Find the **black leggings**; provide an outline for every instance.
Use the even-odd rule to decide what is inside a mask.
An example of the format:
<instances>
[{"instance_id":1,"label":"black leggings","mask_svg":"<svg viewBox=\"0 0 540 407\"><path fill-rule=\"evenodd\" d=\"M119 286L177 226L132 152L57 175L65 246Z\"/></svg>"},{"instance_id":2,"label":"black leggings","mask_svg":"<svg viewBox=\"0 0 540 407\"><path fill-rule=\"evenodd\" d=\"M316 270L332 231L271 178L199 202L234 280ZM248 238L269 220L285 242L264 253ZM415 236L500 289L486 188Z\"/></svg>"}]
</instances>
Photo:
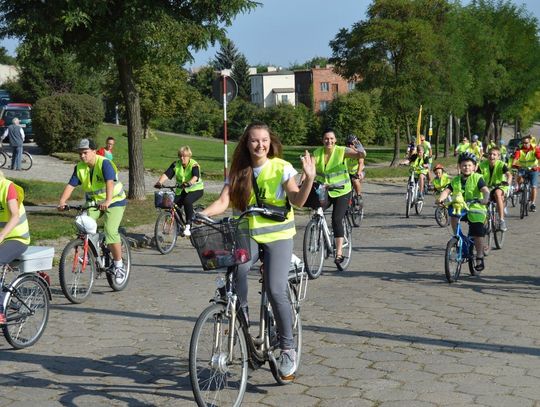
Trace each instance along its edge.
<instances>
[{"instance_id":1,"label":"black leggings","mask_svg":"<svg viewBox=\"0 0 540 407\"><path fill-rule=\"evenodd\" d=\"M348 207L352 192L348 192L347 194L337 197L333 198L329 196L329 203L328 207L333 204L332 219L332 228L334 232L334 238L340 238L344 237L344 232L343 220L345 216L346 211ZM319 199L315 190L313 188L304 205L304 207L309 207L315 209L320 207Z\"/></svg>"},{"instance_id":2,"label":"black leggings","mask_svg":"<svg viewBox=\"0 0 540 407\"><path fill-rule=\"evenodd\" d=\"M187 192L183 190L181 194L175 198L175 203L180 207L184 207L186 218L186 224L191 224L194 212L193 208L193 204L199 199L203 196L204 190L200 189L202 190L198 190L186 193Z\"/></svg>"}]
</instances>

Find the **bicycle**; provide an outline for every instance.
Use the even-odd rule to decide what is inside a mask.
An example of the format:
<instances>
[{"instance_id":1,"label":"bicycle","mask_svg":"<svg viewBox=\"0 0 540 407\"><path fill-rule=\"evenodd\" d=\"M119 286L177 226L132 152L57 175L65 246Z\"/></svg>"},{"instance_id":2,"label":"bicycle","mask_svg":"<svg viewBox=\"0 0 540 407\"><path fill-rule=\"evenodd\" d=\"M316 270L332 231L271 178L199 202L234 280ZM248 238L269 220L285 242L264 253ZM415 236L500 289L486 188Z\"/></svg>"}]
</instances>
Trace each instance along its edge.
<instances>
[{"instance_id":1,"label":"bicycle","mask_svg":"<svg viewBox=\"0 0 540 407\"><path fill-rule=\"evenodd\" d=\"M89 208L96 207L95 202L88 205L68 206L63 210L77 210L78 214L75 218L75 223L77 230L77 237L69 242L65 247L61 255L59 267L59 278L62 291L70 302L79 304L84 302L91 294L95 279L99 279L104 273L110 287L115 291L121 291L125 289L129 280L131 264L131 252L129 243L124 235L120 233L123 265L125 277L121 283L117 283L115 279L114 263L112 255L105 242L105 236L103 232L98 232L96 221L86 214Z\"/></svg>"},{"instance_id":2,"label":"bicycle","mask_svg":"<svg viewBox=\"0 0 540 407\"><path fill-rule=\"evenodd\" d=\"M331 254L335 259L336 253L336 249L333 231L329 227L325 217L323 208L320 207L312 211L311 219L306 226L303 241L303 259L305 266L305 270L310 279L317 279L322 272L324 259L327 259ZM352 247L352 225L348 215L343 218L344 233L343 250L342 254L344 259L340 266L342 271L346 270L351 261Z\"/></svg>"},{"instance_id":3,"label":"bicycle","mask_svg":"<svg viewBox=\"0 0 540 407\"><path fill-rule=\"evenodd\" d=\"M167 254L172 251L176 243L178 236L183 237L186 224L187 223L180 207L175 202L175 190L182 187L181 185L169 186L162 185L160 188L165 189L170 189L170 191L155 191L154 200L155 207L160 210L154 228L154 237L158 251L162 254ZM200 205L196 205L193 209L200 210L204 208Z\"/></svg>"},{"instance_id":4,"label":"bicycle","mask_svg":"<svg viewBox=\"0 0 540 407\"><path fill-rule=\"evenodd\" d=\"M488 253L492 246L491 242L492 238L491 235L493 235L493 241L497 249L502 249L504 244L505 232L500 229L500 218L496 203L491 199L487 207L486 230L486 243L485 254L489 254Z\"/></svg>"},{"instance_id":5,"label":"bicycle","mask_svg":"<svg viewBox=\"0 0 540 407\"><path fill-rule=\"evenodd\" d=\"M26 152L28 151L23 151L21 161L21 170L26 170L24 171L30 170L33 164L33 159L30 153ZM0 144L0 168L3 168L6 164L8 162L8 158L11 159L12 157L12 153L7 151L8 150L4 150L2 146Z\"/></svg>"},{"instance_id":6,"label":"bicycle","mask_svg":"<svg viewBox=\"0 0 540 407\"><path fill-rule=\"evenodd\" d=\"M469 266L469 271L472 276L476 275L476 271L474 266L475 254L474 238L464 234L461 227L461 221L467 214L467 210L462 210L457 223L456 231L447 243L445 253L445 273L448 283L456 282L459 277L463 263L467 262ZM467 202L467 204L479 202L475 200L473 201Z\"/></svg>"},{"instance_id":7,"label":"bicycle","mask_svg":"<svg viewBox=\"0 0 540 407\"><path fill-rule=\"evenodd\" d=\"M509 185L508 198L507 202L508 204L508 199L511 203L512 207L515 207L518 201L520 194L519 189L519 185L517 181L517 170L513 169L512 170L512 182L510 186Z\"/></svg>"},{"instance_id":8,"label":"bicycle","mask_svg":"<svg viewBox=\"0 0 540 407\"><path fill-rule=\"evenodd\" d=\"M50 279L45 270L51 270L54 253L54 249L50 247L29 246L20 258L8 264L1 266L0 285L1 292L5 294L2 304L6 319L6 324L0 324L4 335L9 344L17 349L29 347L36 343L42 335L46 327L48 320L50 302L52 298L50 287ZM19 273L11 282L7 283L7 276L9 272Z\"/></svg>"},{"instance_id":9,"label":"bicycle","mask_svg":"<svg viewBox=\"0 0 540 407\"><path fill-rule=\"evenodd\" d=\"M421 214L423 207L424 202L418 197L419 187L418 180L415 176L415 172L411 171L407 184L406 203L406 218L409 218L410 212L413 206L414 206L416 214Z\"/></svg>"},{"instance_id":10,"label":"bicycle","mask_svg":"<svg viewBox=\"0 0 540 407\"><path fill-rule=\"evenodd\" d=\"M244 216L249 213L272 213L271 209L253 208L243 213L238 219L225 219L218 223L198 214L196 218L202 225L193 227L191 241L197 252L204 270L227 267L225 277L220 273L216 279L216 289L210 305L198 317L190 340L189 363L190 379L194 396L198 406L240 406L246 390L248 377L248 367L256 369L268 362L273 376L279 385L289 384L295 377L281 377L278 370L279 334L267 294L263 274L261 273L261 292L258 335L253 338L249 332L249 322L240 308L234 282L238 264L244 263L250 259L249 231L246 227ZM289 275L289 295L293 316L293 334L295 342L296 359L299 366L302 347L302 324L300 314L300 306L306 295L307 289L307 278L299 258L291 267Z\"/></svg>"},{"instance_id":11,"label":"bicycle","mask_svg":"<svg viewBox=\"0 0 540 407\"><path fill-rule=\"evenodd\" d=\"M349 219L350 223L355 227L359 227L362 220L364 216L364 205L363 196L357 192L353 189L351 197L349 201L349 206L348 206L346 214ZM358 178L358 176L350 174L351 178Z\"/></svg>"},{"instance_id":12,"label":"bicycle","mask_svg":"<svg viewBox=\"0 0 540 407\"><path fill-rule=\"evenodd\" d=\"M519 192L520 196L519 200L520 204L520 219L522 219L529 214L529 204L531 193L531 183L529 170L521 169L517 173L522 177L522 181L519 186Z\"/></svg>"}]
</instances>

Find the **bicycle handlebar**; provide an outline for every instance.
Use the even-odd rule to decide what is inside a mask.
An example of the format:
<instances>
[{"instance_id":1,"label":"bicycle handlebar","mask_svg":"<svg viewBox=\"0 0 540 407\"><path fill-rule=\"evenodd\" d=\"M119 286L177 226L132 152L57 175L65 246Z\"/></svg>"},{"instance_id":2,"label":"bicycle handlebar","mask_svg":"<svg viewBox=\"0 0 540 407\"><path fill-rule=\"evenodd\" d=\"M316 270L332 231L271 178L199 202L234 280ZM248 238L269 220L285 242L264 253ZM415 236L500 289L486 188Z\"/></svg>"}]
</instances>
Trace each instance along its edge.
<instances>
[{"instance_id":1,"label":"bicycle handlebar","mask_svg":"<svg viewBox=\"0 0 540 407\"><path fill-rule=\"evenodd\" d=\"M237 218L225 217L218 221L213 219L208 216L204 215L205 214L195 212L193 216L193 221L198 222L209 225L216 224L222 222L229 222L234 219L236 221L240 220L246 216L255 213L263 215L278 215L279 213L270 209L266 208L255 207L251 207L243 211Z\"/></svg>"},{"instance_id":2,"label":"bicycle handlebar","mask_svg":"<svg viewBox=\"0 0 540 407\"><path fill-rule=\"evenodd\" d=\"M61 211L67 211L74 210L81 211L92 208L96 208L100 206L94 201L88 201L81 205L67 205L67 204L62 207L58 206L57 208Z\"/></svg>"}]
</instances>

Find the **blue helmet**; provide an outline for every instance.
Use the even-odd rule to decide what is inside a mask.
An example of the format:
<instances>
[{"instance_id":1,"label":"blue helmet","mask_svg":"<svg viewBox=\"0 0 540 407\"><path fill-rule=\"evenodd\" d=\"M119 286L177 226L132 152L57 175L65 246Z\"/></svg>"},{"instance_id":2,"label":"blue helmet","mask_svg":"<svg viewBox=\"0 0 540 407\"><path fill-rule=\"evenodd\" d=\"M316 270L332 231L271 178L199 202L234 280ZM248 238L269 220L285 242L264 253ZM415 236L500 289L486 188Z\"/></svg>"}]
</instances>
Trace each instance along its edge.
<instances>
[{"instance_id":1,"label":"blue helmet","mask_svg":"<svg viewBox=\"0 0 540 407\"><path fill-rule=\"evenodd\" d=\"M477 134L475 134L472 136L472 140L473 142L478 141L479 138Z\"/></svg>"},{"instance_id":2,"label":"blue helmet","mask_svg":"<svg viewBox=\"0 0 540 407\"><path fill-rule=\"evenodd\" d=\"M505 146L505 141L502 139L499 140L499 145L503 146L504 144Z\"/></svg>"},{"instance_id":3,"label":"blue helmet","mask_svg":"<svg viewBox=\"0 0 540 407\"><path fill-rule=\"evenodd\" d=\"M463 152L465 153L461 153L458 158L458 163L462 163L464 161L471 161L475 164L477 163L477 159L476 155L470 152Z\"/></svg>"}]
</instances>

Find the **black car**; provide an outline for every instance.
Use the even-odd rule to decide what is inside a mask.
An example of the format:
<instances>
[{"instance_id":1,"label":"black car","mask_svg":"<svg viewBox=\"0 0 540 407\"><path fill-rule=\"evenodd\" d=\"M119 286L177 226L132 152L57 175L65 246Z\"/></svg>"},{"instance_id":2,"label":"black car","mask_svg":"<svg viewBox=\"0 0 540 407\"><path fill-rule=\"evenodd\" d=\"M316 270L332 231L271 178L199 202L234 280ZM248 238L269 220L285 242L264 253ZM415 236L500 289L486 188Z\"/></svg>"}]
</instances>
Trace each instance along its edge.
<instances>
[{"instance_id":1,"label":"black car","mask_svg":"<svg viewBox=\"0 0 540 407\"><path fill-rule=\"evenodd\" d=\"M32 105L25 103L9 103L3 107L0 113L0 135L4 133L5 129L12 123L13 118L17 117L20 121L20 125L23 129L25 133L25 141L29 141L34 139L34 135L32 127Z\"/></svg>"}]
</instances>

